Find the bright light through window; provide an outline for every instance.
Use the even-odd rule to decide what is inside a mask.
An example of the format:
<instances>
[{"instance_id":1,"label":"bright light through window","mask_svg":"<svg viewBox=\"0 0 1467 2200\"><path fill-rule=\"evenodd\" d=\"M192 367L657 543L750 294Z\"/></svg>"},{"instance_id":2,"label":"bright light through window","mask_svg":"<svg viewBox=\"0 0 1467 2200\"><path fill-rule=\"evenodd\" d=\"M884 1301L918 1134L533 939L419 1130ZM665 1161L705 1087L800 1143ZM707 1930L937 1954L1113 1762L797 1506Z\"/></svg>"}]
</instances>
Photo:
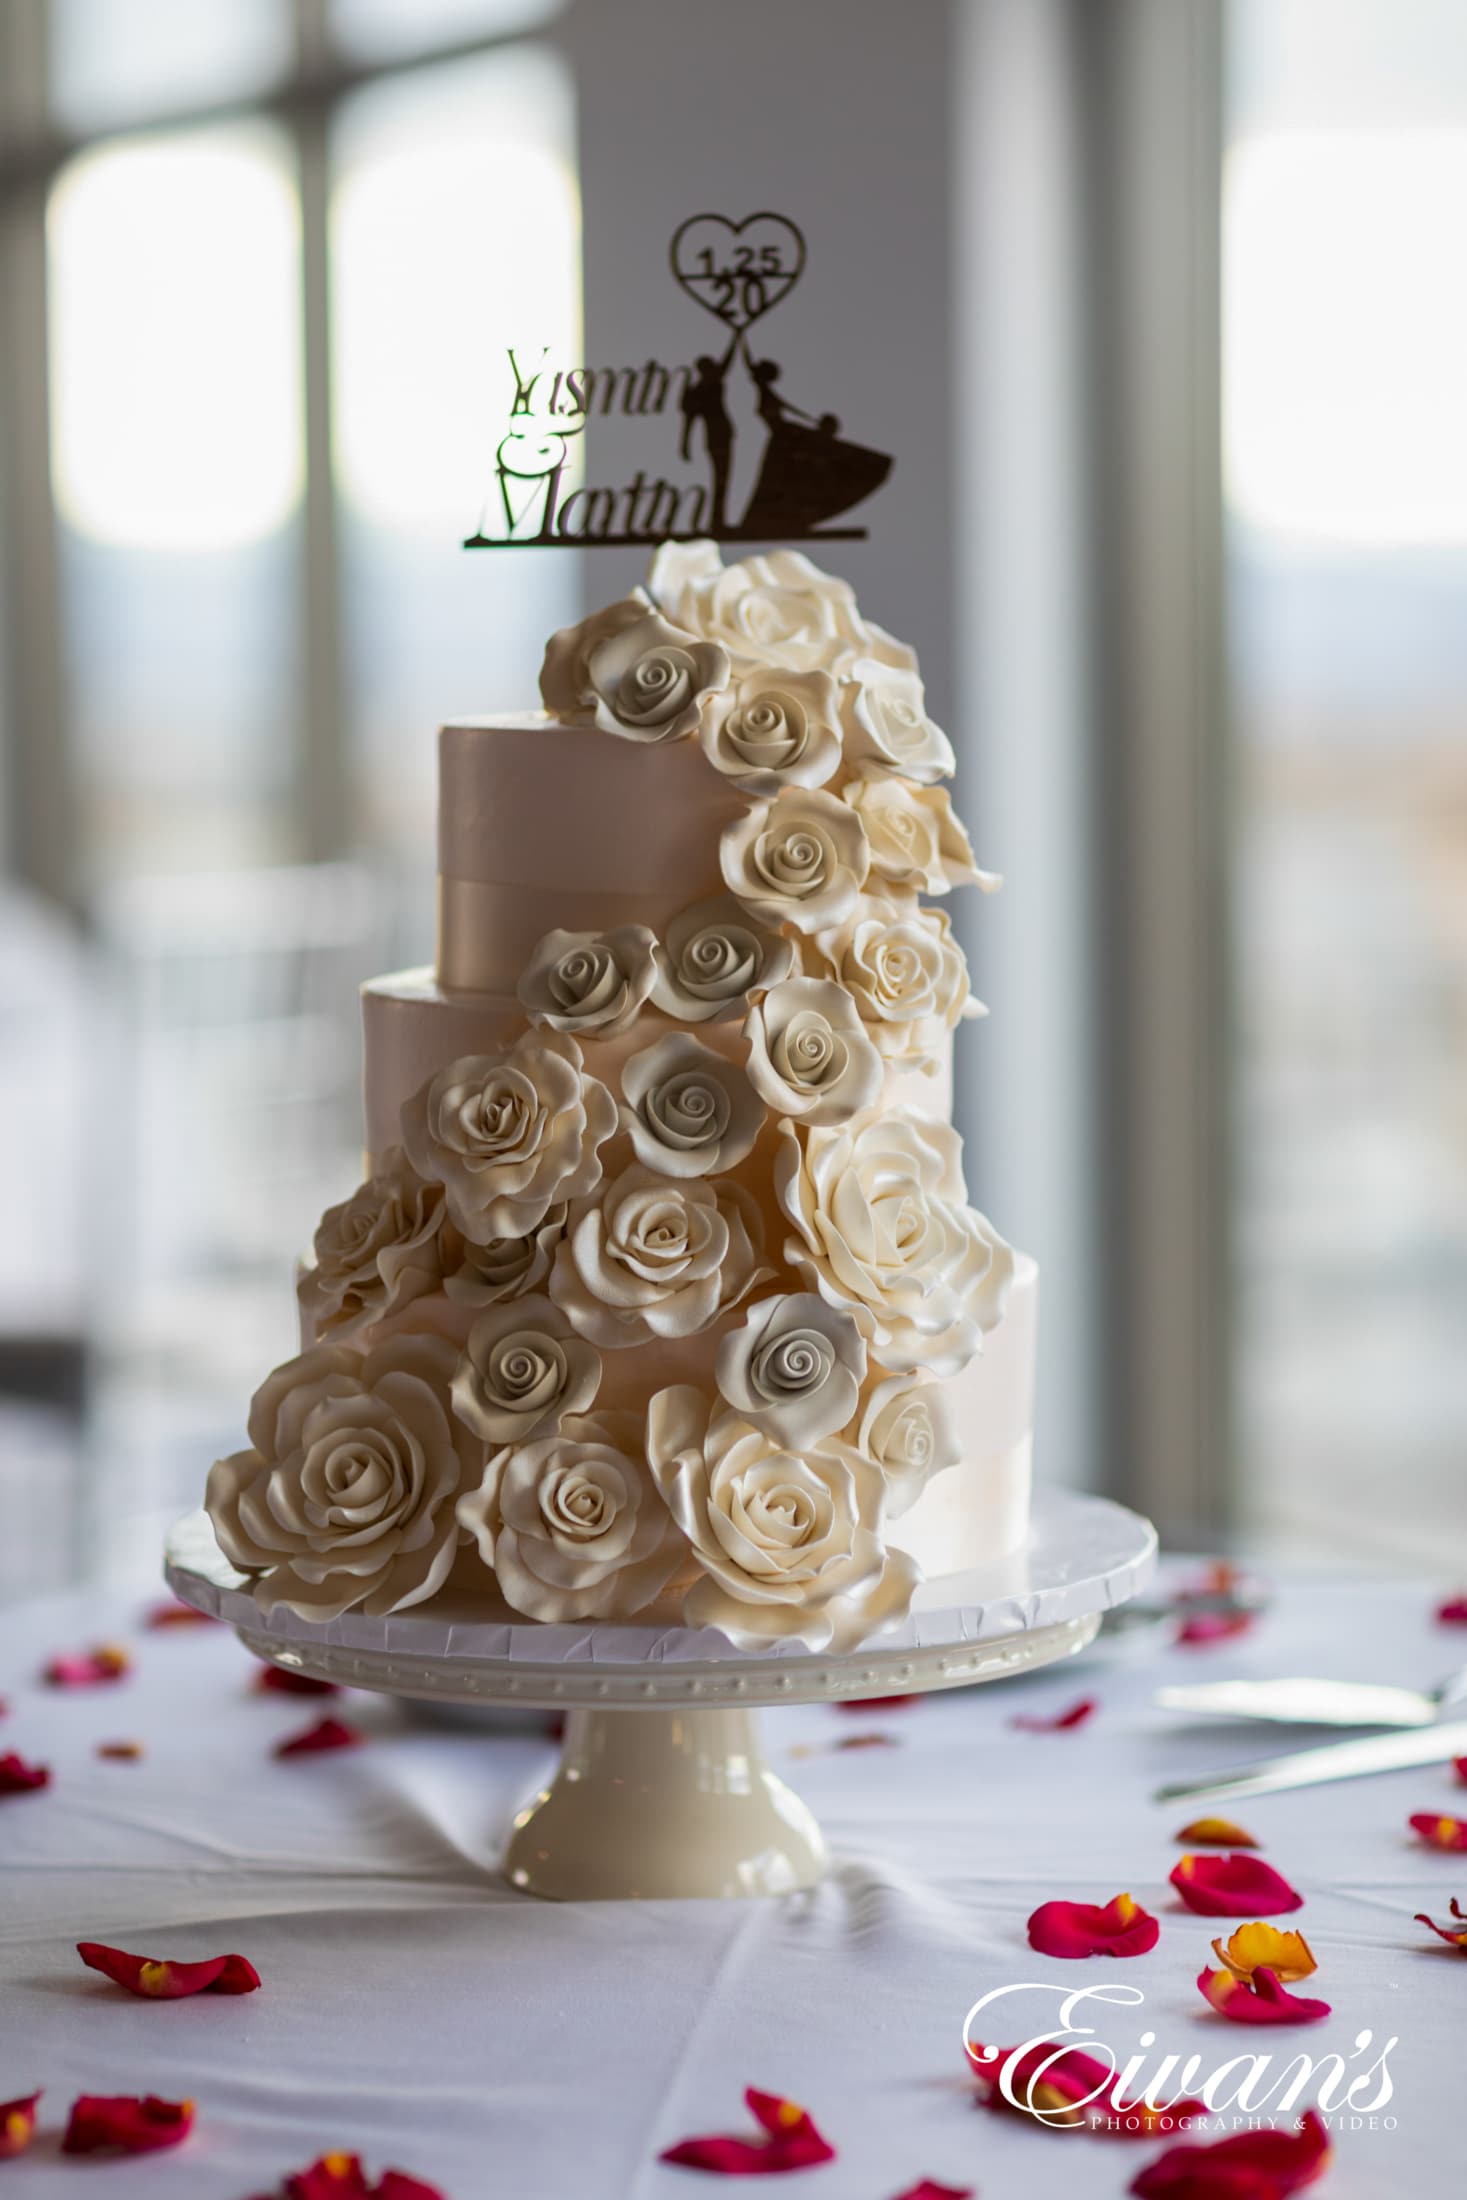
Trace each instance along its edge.
<instances>
[{"instance_id":1,"label":"bright light through window","mask_svg":"<svg viewBox=\"0 0 1467 2200\"><path fill-rule=\"evenodd\" d=\"M49 213L53 378L53 464L58 504L69 525L96 540L134 548L198 552L240 547L277 531L299 498L303 476L300 377L298 208L290 170L273 132L253 125L99 148L73 162L55 187Z\"/></svg>"},{"instance_id":2,"label":"bright light through window","mask_svg":"<svg viewBox=\"0 0 1467 2200\"><path fill-rule=\"evenodd\" d=\"M1225 206L1227 290L1226 451L1229 493L1238 518L1280 535L1368 546L1467 542L1467 292L1459 273L1467 192L1467 132L1398 131L1368 135L1342 131L1267 134L1240 142L1228 158Z\"/></svg>"},{"instance_id":3,"label":"bright light through window","mask_svg":"<svg viewBox=\"0 0 1467 2200\"><path fill-rule=\"evenodd\" d=\"M472 530L491 480L494 450L505 430L510 383L506 346L548 344L558 357L579 357L579 198L573 170L555 149L565 95L560 71L546 57L526 52L457 71L425 123L426 84L364 109L345 138L332 218L336 379L336 466L341 492L364 518L385 528L454 541Z\"/></svg>"}]
</instances>

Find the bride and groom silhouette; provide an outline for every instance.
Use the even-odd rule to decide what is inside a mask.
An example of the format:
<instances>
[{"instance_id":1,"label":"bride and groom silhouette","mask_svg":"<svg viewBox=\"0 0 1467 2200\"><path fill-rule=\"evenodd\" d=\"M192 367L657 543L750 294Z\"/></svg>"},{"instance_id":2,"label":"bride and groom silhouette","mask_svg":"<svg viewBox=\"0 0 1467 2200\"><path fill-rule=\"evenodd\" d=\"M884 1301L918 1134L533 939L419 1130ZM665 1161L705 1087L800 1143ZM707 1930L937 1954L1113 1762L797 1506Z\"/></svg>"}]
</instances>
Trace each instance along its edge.
<instances>
[{"instance_id":1,"label":"bride and groom silhouette","mask_svg":"<svg viewBox=\"0 0 1467 2200\"><path fill-rule=\"evenodd\" d=\"M685 464L693 458L694 428L699 428L711 473L706 532L720 539L798 537L853 507L882 484L891 468L890 456L841 439L839 417L828 412L815 417L793 404L776 388L783 372L776 361L754 359L740 328L721 358L699 355L678 402L684 419L679 453ZM736 432L726 399L727 374L736 356L740 357L756 389L756 412L768 432L753 491L740 518L730 526L726 510Z\"/></svg>"}]
</instances>

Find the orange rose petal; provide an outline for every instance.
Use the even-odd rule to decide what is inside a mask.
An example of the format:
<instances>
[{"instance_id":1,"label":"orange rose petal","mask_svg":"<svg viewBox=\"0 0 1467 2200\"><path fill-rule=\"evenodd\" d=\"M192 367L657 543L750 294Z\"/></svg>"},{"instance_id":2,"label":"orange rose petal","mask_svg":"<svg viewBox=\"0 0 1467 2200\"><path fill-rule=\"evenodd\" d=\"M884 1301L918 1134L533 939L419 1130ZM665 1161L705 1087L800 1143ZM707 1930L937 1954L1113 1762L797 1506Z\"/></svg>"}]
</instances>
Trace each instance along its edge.
<instances>
[{"instance_id":1,"label":"orange rose petal","mask_svg":"<svg viewBox=\"0 0 1467 2200\"><path fill-rule=\"evenodd\" d=\"M1269 1967L1281 1981L1295 1982L1312 1975L1319 1967L1302 1932L1280 1929L1262 1921L1254 1921L1237 1927L1225 1944L1218 1938L1212 1942L1213 1951L1221 1965L1236 1978L1247 1981L1259 1967Z\"/></svg>"},{"instance_id":2,"label":"orange rose petal","mask_svg":"<svg viewBox=\"0 0 1467 2200\"><path fill-rule=\"evenodd\" d=\"M216 1618L174 1598L169 1598L150 1605L142 1615L142 1625L150 1631L161 1631L176 1628L211 1627L222 1624Z\"/></svg>"},{"instance_id":3,"label":"orange rose petal","mask_svg":"<svg viewBox=\"0 0 1467 2200\"><path fill-rule=\"evenodd\" d=\"M1445 1815L1421 1813L1410 1816L1409 1824L1419 1837L1430 1846L1447 1851L1467 1851L1467 1820Z\"/></svg>"},{"instance_id":4,"label":"orange rose petal","mask_svg":"<svg viewBox=\"0 0 1467 2200\"><path fill-rule=\"evenodd\" d=\"M1181 1845L1191 1847L1212 1847L1241 1850L1257 1850L1262 1846L1257 1839L1232 1821L1217 1817L1204 1817L1193 1821L1173 1837Z\"/></svg>"}]
</instances>

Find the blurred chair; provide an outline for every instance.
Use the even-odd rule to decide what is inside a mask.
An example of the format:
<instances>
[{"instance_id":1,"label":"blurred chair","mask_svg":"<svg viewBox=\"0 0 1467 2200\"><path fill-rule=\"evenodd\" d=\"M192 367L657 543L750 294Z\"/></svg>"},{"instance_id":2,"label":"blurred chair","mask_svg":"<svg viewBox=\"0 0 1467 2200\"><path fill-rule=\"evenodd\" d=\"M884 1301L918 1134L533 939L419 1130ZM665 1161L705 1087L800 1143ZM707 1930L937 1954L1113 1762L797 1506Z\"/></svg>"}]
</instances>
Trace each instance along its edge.
<instances>
[{"instance_id":1,"label":"blurred chair","mask_svg":"<svg viewBox=\"0 0 1467 2200\"><path fill-rule=\"evenodd\" d=\"M98 933L115 1010L105 1274L98 1279L95 1314L100 1363L94 1499L88 1510L92 1565L144 1560L169 1515L196 1501L209 1458L240 1443L246 1404L265 1371L297 1348L290 1259L308 1246L319 1211L358 1180L361 1141L357 985L381 963L394 935L394 895L362 868L330 865L130 879L109 891L97 906Z\"/></svg>"}]
</instances>

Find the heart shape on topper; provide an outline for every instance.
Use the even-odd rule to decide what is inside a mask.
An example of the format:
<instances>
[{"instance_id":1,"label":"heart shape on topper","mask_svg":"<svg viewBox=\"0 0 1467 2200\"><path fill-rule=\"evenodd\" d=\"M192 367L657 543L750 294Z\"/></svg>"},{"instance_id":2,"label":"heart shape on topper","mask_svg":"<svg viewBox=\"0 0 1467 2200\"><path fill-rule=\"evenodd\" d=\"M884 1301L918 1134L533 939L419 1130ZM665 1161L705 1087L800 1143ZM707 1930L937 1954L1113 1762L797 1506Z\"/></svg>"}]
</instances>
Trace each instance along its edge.
<instances>
[{"instance_id":1,"label":"heart shape on topper","mask_svg":"<svg viewBox=\"0 0 1467 2200\"><path fill-rule=\"evenodd\" d=\"M675 232L670 246L671 268L679 285L695 300L740 334L789 294L805 265L805 241L795 223L776 213L760 211L736 222L718 214L699 214L684 221Z\"/></svg>"}]
</instances>

